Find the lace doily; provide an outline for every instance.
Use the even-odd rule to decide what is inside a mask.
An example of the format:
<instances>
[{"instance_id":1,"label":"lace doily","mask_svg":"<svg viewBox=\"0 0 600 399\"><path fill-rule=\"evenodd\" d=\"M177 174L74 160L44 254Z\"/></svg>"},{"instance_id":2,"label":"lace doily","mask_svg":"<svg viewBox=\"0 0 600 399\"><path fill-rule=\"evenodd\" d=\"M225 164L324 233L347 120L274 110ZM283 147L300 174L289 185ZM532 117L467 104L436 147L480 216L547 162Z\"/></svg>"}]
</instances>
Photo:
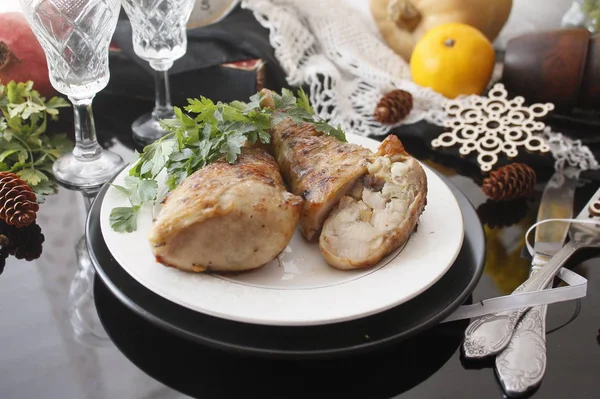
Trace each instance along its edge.
<instances>
[{"instance_id":1,"label":"lace doily","mask_svg":"<svg viewBox=\"0 0 600 399\"><path fill-rule=\"evenodd\" d=\"M376 104L384 94L396 88L406 90L413 94L413 111L402 123L412 123L424 119L440 124L443 120L442 104L444 97L430 89L419 87L410 80L409 65L391 50L370 28L363 15L338 0L243 0L242 6L251 10L259 22L270 30L270 40L277 58L285 72L290 85L310 84L310 98L316 112L323 118L335 125L340 124L344 130L364 136L384 136L391 128L377 123L372 116Z\"/></svg>"},{"instance_id":2,"label":"lace doily","mask_svg":"<svg viewBox=\"0 0 600 399\"><path fill-rule=\"evenodd\" d=\"M259 23L269 30L271 44L290 85L310 85L310 99L317 114L334 125L340 124L345 131L363 136L384 136L391 128L401 124L411 124L423 120L443 127L446 117L443 107L448 99L434 91L411 82L409 65L386 45L364 14L340 0L241 0L242 7L251 10ZM543 134L555 159L555 168L571 166L583 169L598 169L598 163L589 149L580 143L546 129ZM413 94L413 109L407 117L396 125L383 125L374 120L373 111L380 98L392 89L403 89ZM470 103L475 96L465 96L460 99Z\"/></svg>"}]
</instances>

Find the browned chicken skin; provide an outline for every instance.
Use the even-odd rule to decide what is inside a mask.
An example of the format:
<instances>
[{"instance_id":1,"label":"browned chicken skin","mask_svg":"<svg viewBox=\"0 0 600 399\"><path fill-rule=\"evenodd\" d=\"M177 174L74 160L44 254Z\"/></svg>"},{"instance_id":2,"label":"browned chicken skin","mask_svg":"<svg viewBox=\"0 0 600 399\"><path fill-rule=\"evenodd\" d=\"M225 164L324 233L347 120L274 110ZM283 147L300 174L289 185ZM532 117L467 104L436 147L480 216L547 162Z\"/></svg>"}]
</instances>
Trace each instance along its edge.
<instances>
[{"instance_id":1,"label":"browned chicken skin","mask_svg":"<svg viewBox=\"0 0 600 399\"><path fill-rule=\"evenodd\" d=\"M234 165L221 160L210 164L191 175L169 194L152 226L149 236L149 241L158 262L187 271L201 272L206 270L225 271L238 271L258 268L276 257L287 246L297 226L302 201L300 197L287 192L273 157L262 149L245 147Z\"/></svg>"},{"instance_id":2,"label":"browned chicken skin","mask_svg":"<svg viewBox=\"0 0 600 399\"><path fill-rule=\"evenodd\" d=\"M350 190L357 180L367 172L368 157L373 155L371 151L361 146L342 142L335 138L318 132L312 125L306 124L300 127L290 120L286 120L271 129L273 149L283 177L292 193L303 196L304 202L300 218L300 228L304 236L309 240L317 238L325 220L332 208L337 204L338 200Z\"/></svg>"}]
</instances>

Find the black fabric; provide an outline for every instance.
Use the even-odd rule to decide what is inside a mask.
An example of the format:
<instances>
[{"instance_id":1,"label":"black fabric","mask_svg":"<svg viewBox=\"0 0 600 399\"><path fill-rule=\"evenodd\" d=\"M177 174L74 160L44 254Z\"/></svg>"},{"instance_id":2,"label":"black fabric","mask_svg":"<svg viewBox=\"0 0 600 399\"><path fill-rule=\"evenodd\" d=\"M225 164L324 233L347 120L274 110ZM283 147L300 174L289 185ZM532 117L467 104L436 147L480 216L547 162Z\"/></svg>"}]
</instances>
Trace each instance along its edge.
<instances>
[{"instance_id":1,"label":"black fabric","mask_svg":"<svg viewBox=\"0 0 600 399\"><path fill-rule=\"evenodd\" d=\"M202 95L218 100L227 101L235 99L244 100L256 92L256 74L252 71L243 71L219 67L220 64L258 58L266 62L268 87L277 90L287 86L284 73L277 61L269 41L269 32L259 24L251 12L238 6L226 18L212 25L187 30L188 42L186 54L174 63L169 73L173 103L181 105L187 98ZM146 61L140 58L133 52L131 23L122 14L112 40L122 51L111 53L110 63L111 79L105 91L106 93L150 100L154 97L154 72Z\"/></svg>"},{"instance_id":2,"label":"black fabric","mask_svg":"<svg viewBox=\"0 0 600 399\"><path fill-rule=\"evenodd\" d=\"M393 129L391 133L399 137L409 152L414 156L420 159L428 159L449 167L481 184L487 173L481 171L476 159L478 155L474 152L466 156L461 155L459 151L460 145L442 148L433 148L430 142L446 130L443 127L424 122L419 122L414 124L404 125ZM539 180L543 181L548 179L554 172L554 159L550 153L543 154L526 152L523 148L515 159L510 159L500 154L498 162L494 167L495 168L514 162L524 162L535 170Z\"/></svg>"},{"instance_id":3,"label":"black fabric","mask_svg":"<svg viewBox=\"0 0 600 399\"><path fill-rule=\"evenodd\" d=\"M224 19L212 25L187 30L188 45L186 54L175 62L170 72L174 74L186 71L201 69L223 63L244 60L251 58L260 58L274 66L278 65L269 41L268 31L258 23L251 12L238 6ZM153 72L147 62L136 56L133 49L131 25L127 19L120 19L112 40L135 62L149 73ZM283 72L279 69L279 79L284 78Z\"/></svg>"},{"instance_id":4,"label":"black fabric","mask_svg":"<svg viewBox=\"0 0 600 399\"><path fill-rule=\"evenodd\" d=\"M401 139L409 152L421 159L429 159L454 169L459 173L471 178L479 184L487 176L487 172L482 172L476 160L477 154L474 152L466 156L459 154L459 145L447 148L433 148L430 142L446 130L443 127L423 122L395 127L391 132ZM600 129L592 127L593 121L572 119L566 120L562 117L556 116L547 118L543 121L556 132L560 132L567 137L578 140L589 147L596 159L600 161ZM500 155L494 169L513 162L522 162L532 167L536 172L538 181L543 182L547 181L555 171L554 166L555 161L550 152L543 154L535 152L529 152L520 147L518 156L513 159ZM600 181L600 170L584 171L579 177L586 180Z\"/></svg>"}]
</instances>

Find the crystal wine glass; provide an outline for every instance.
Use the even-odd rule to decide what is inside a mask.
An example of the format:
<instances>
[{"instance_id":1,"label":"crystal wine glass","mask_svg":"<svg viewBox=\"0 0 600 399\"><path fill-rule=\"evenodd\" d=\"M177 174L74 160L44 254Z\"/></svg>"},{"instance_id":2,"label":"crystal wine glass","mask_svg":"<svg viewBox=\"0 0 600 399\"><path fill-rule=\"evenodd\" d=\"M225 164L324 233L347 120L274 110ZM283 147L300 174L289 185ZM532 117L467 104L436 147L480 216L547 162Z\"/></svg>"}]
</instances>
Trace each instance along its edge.
<instances>
[{"instance_id":1,"label":"crystal wine glass","mask_svg":"<svg viewBox=\"0 0 600 399\"><path fill-rule=\"evenodd\" d=\"M30 26L45 52L49 71L50 82L57 91L67 96L73 105L75 136L76 142L73 151L58 158L53 165L53 172L57 180L68 188L80 190L94 190L101 186L119 170L123 163L122 158L115 153L102 149L97 140L92 109L92 101L96 93L103 89L109 81L108 52L109 43L116 27L121 4L121 0L20 0L21 7Z\"/></svg>"},{"instance_id":2,"label":"crystal wine glass","mask_svg":"<svg viewBox=\"0 0 600 399\"><path fill-rule=\"evenodd\" d=\"M141 116L132 123L133 138L140 143L147 144L159 139L166 134L160 125L159 120L173 118L174 114L170 99L168 76L168 71L176 60L182 57L187 52L187 44L186 25L195 4L195 0L123 0L123 6L132 26L134 50L137 56L147 61L155 72L155 106L152 112Z\"/></svg>"}]
</instances>

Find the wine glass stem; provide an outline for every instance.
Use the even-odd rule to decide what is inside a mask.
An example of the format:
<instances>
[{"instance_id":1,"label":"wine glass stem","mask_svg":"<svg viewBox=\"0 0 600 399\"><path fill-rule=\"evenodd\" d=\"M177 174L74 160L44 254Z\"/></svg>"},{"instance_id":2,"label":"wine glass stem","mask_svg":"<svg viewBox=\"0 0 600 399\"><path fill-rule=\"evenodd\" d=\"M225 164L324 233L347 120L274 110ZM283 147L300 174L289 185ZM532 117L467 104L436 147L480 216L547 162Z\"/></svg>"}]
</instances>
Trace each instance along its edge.
<instances>
[{"instance_id":1,"label":"wine glass stem","mask_svg":"<svg viewBox=\"0 0 600 399\"><path fill-rule=\"evenodd\" d=\"M171 104L170 91L168 73L168 69L163 70L155 70L155 107L153 111L154 116L158 119L168 118L172 116L173 112L173 108Z\"/></svg>"},{"instance_id":2,"label":"wine glass stem","mask_svg":"<svg viewBox=\"0 0 600 399\"><path fill-rule=\"evenodd\" d=\"M100 155L102 151L101 146L97 143L96 133L92 109L92 102L94 95L87 98L69 98L73 105L74 118L75 136L76 142L73 150L73 154L79 161L89 161L97 159Z\"/></svg>"}]
</instances>

